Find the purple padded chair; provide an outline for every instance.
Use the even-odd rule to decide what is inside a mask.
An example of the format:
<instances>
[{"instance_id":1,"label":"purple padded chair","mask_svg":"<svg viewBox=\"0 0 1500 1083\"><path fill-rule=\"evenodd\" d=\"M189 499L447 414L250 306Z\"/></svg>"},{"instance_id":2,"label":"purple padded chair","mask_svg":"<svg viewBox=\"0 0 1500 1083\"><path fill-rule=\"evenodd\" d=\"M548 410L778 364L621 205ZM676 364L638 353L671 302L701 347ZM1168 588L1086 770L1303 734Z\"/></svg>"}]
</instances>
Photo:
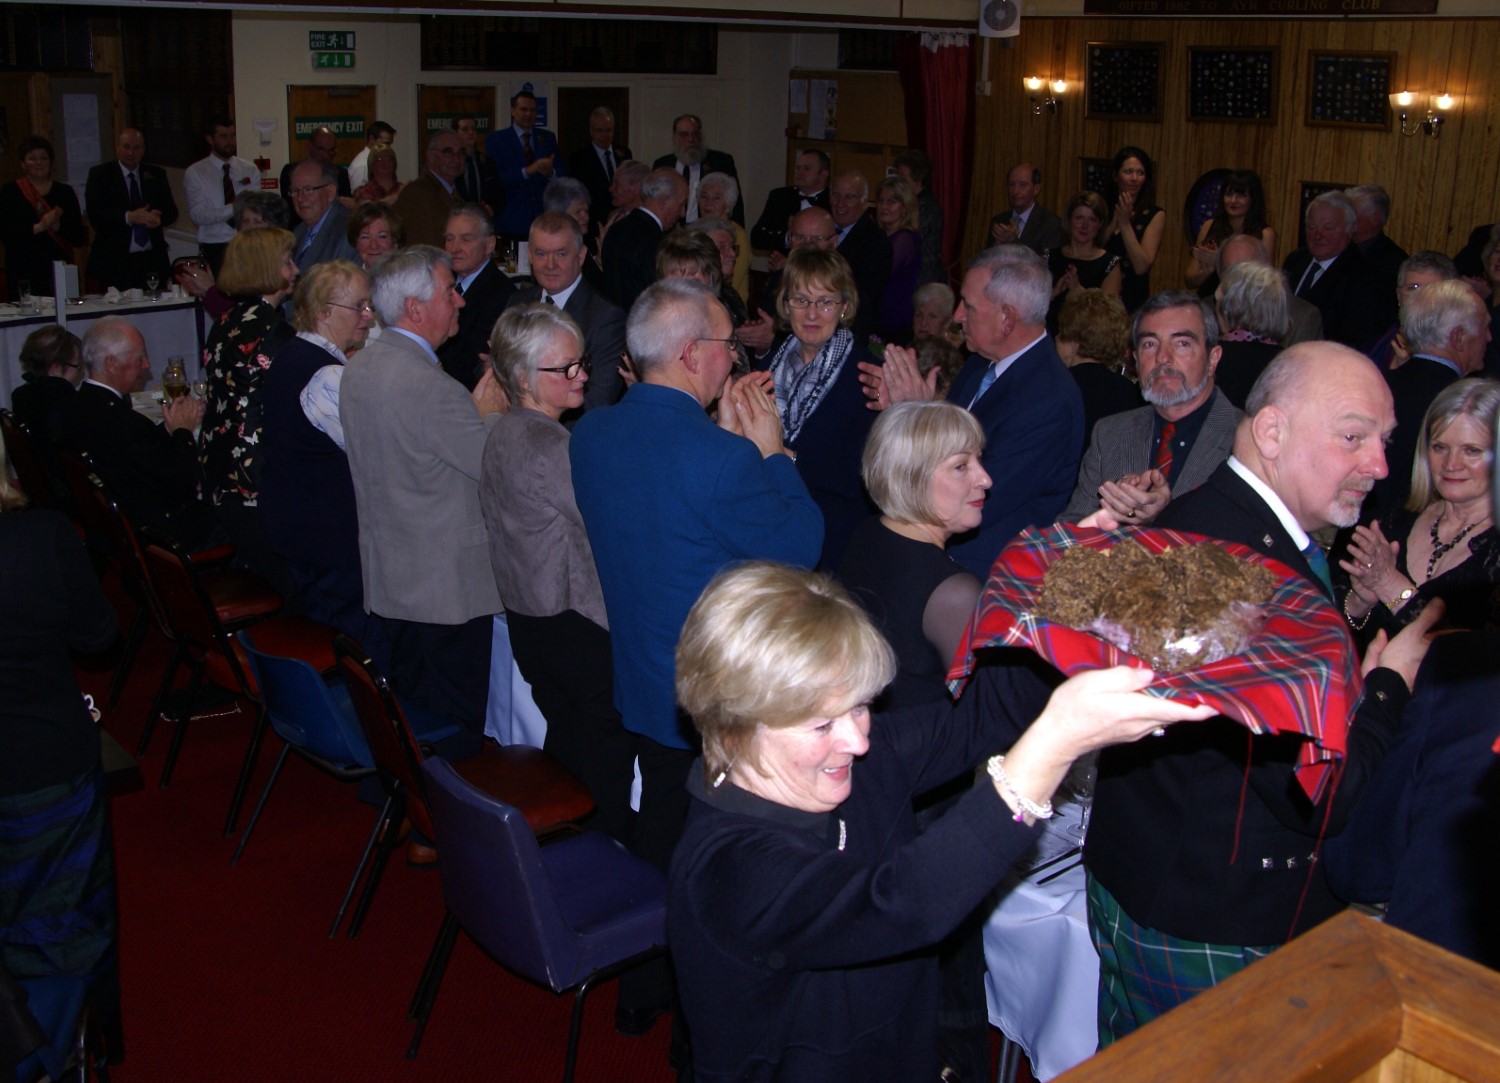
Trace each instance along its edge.
<instances>
[{"instance_id":1,"label":"purple padded chair","mask_svg":"<svg viewBox=\"0 0 1500 1083\"><path fill-rule=\"evenodd\" d=\"M447 912L410 1008L417 1027L406 1056L415 1058L460 926L492 958L517 974L560 993L576 986L563 1079L572 1083L586 992L592 987L664 951L666 879L662 873L601 832L586 832L540 846L520 811L489 796L462 779L446 761L433 756L424 761L427 799L442 856L440 871Z\"/></svg>"}]
</instances>

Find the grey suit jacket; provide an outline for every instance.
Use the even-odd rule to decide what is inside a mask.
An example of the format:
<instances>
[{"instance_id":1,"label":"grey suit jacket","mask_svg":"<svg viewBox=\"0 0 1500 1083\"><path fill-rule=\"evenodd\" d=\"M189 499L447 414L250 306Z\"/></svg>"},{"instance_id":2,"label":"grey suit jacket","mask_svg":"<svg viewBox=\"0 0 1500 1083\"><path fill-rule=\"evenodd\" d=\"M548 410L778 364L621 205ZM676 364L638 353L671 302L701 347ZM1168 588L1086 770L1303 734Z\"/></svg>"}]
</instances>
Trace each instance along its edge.
<instances>
[{"instance_id":1,"label":"grey suit jacket","mask_svg":"<svg viewBox=\"0 0 1500 1083\"><path fill-rule=\"evenodd\" d=\"M452 625L501 611L478 495L484 446L494 418L482 419L468 393L407 337L390 327L346 369L340 389L340 412L357 503L365 604L369 612L396 619Z\"/></svg>"},{"instance_id":2,"label":"grey suit jacket","mask_svg":"<svg viewBox=\"0 0 1500 1083\"><path fill-rule=\"evenodd\" d=\"M1096 424L1092 440L1081 462L1077 485L1059 522L1077 522L1099 508L1098 488L1104 481L1116 479L1127 473L1138 473L1149 468L1154 424L1154 406L1146 406L1103 418ZM1172 494L1173 499L1200 486L1232 453L1235 433L1242 414L1216 389L1210 411L1189 453Z\"/></svg>"},{"instance_id":3,"label":"grey suit jacket","mask_svg":"<svg viewBox=\"0 0 1500 1083\"><path fill-rule=\"evenodd\" d=\"M300 222L294 231L296 263L300 272L304 274L318 263L341 259L359 262L357 252L349 243L347 237L350 213L341 203L335 202L330 206L319 231L307 251L303 253L303 244L309 228L306 222Z\"/></svg>"},{"instance_id":4,"label":"grey suit jacket","mask_svg":"<svg viewBox=\"0 0 1500 1083\"><path fill-rule=\"evenodd\" d=\"M1064 228L1058 215L1035 203L1016 242L1040 254L1044 250L1060 247L1064 242ZM1007 210L991 218L991 226L1010 223L1015 212ZM987 247L995 247L995 242L991 238L987 243Z\"/></svg>"},{"instance_id":5,"label":"grey suit jacket","mask_svg":"<svg viewBox=\"0 0 1500 1083\"><path fill-rule=\"evenodd\" d=\"M564 306L564 311L579 325L585 336L585 351L590 355L593 365L585 392L584 411L611 405L620 399L625 389L618 368L625 345L625 312L581 278ZM542 288L537 286L516 292L507 303L507 308L513 305L539 302L542 297Z\"/></svg>"}]
</instances>

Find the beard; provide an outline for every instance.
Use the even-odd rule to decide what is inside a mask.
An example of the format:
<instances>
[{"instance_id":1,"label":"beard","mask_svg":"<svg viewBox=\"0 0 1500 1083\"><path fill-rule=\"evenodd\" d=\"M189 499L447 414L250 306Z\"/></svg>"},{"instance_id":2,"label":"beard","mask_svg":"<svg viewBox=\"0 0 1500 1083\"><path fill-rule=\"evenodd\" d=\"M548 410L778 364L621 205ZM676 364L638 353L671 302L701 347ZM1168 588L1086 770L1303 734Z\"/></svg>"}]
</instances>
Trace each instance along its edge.
<instances>
[{"instance_id":1,"label":"beard","mask_svg":"<svg viewBox=\"0 0 1500 1083\"><path fill-rule=\"evenodd\" d=\"M1328 517L1331 525L1342 528L1348 528L1357 525L1364 500L1373 488L1373 482L1349 482L1342 487L1339 494L1329 507Z\"/></svg>"},{"instance_id":2,"label":"beard","mask_svg":"<svg viewBox=\"0 0 1500 1083\"><path fill-rule=\"evenodd\" d=\"M1153 370L1150 376L1142 386L1141 393L1144 400L1154 406L1164 408L1177 406L1192 401L1202 394L1208 387L1211 377L1206 371L1201 382L1195 386L1189 386L1184 373L1170 366L1164 365ZM1172 392L1156 389L1157 377L1175 376L1180 386L1178 391Z\"/></svg>"},{"instance_id":3,"label":"beard","mask_svg":"<svg viewBox=\"0 0 1500 1083\"><path fill-rule=\"evenodd\" d=\"M678 153L678 159L682 164L690 166L700 165L704 158L704 148L700 145L682 149Z\"/></svg>"}]
</instances>

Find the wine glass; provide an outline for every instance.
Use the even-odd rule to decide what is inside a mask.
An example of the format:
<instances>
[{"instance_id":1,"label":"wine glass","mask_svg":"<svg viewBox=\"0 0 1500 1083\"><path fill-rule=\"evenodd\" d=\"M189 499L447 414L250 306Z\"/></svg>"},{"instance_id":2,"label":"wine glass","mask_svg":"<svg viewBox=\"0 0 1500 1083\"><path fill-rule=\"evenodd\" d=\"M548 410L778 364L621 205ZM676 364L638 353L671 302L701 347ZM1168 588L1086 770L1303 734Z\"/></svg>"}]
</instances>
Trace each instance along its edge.
<instances>
[{"instance_id":1,"label":"wine glass","mask_svg":"<svg viewBox=\"0 0 1500 1083\"><path fill-rule=\"evenodd\" d=\"M19 303L23 311L28 313L33 310L34 300L31 283L28 278L18 278L17 282Z\"/></svg>"},{"instance_id":2,"label":"wine glass","mask_svg":"<svg viewBox=\"0 0 1500 1083\"><path fill-rule=\"evenodd\" d=\"M1089 820L1097 782L1099 753L1095 751L1079 758L1071 767L1063 782L1063 789L1067 792L1070 802L1078 804L1080 810L1077 821L1068 823L1068 830L1082 842L1086 839Z\"/></svg>"},{"instance_id":3,"label":"wine glass","mask_svg":"<svg viewBox=\"0 0 1500 1083\"><path fill-rule=\"evenodd\" d=\"M157 272L153 271L147 274L145 280L149 299L156 300L159 296L160 275Z\"/></svg>"}]
</instances>

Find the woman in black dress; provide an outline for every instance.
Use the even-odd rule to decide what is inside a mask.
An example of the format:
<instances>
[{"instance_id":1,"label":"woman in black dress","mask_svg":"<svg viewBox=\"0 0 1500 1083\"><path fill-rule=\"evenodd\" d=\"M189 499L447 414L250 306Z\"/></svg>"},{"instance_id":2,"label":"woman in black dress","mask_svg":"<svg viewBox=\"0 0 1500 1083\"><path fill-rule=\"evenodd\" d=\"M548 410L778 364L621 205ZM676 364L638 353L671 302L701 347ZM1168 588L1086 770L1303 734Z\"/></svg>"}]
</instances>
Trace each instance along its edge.
<instances>
[{"instance_id":1,"label":"woman in black dress","mask_svg":"<svg viewBox=\"0 0 1500 1083\"><path fill-rule=\"evenodd\" d=\"M1099 245L1099 238L1108 210L1102 198L1095 193L1084 192L1074 196L1068 205L1065 218L1069 239L1059 247L1043 252L1054 282L1047 326L1055 335L1059 315L1064 301L1089 289L1102 289L1105 293L1117 296L1122 292L1122 259Z\"/></svg>"},{"instance_id":2,"label":"woman in black dress","mask_svg":"<svg viewBox=\"0 0 1500 1083\"><path fill-rule=\"evenodd\" d=\"M1149 155L1139 147L1127 146L1115 154L1112 181L1105 195L1107 203L1113 208L1111 219L1106 225L1101 239L1107 250L1121 257L1123 278L1122 299L1128 311L1135 312L1150 295L1150 272L1159 252L1165 230L1166 218L1164 209L1154 204L1154 169Z\"/></svg>"},{"instance_id":3,"label":"woman in black dress","mask_svg":"<svg viewBox=\"0 0 1500 1083\"><path fill-rule=\"evenodd\" d=\"M1218 248L1230 235L1243 234L1259 239L1265 247L1269 264L1276 265L1276 231L1268 224L1263 187L1257 174L1251 170L1232 170L1222 182L1216 214L1199 229L1185 273L1185 283L1204 297L1212 296L1218 284L1216 265Z\"/></svg>"},{"instance_id":4,"label":"woman in black dress","mask_svg":"<svg viewBox=\"0 0 1500 1083\"><path fill-rule=\"evenodd\" d=\"M15 300L21 296L20 284L25 279L34 295L53 296L53 260L75 263L75 248L88 241L76 194L69 184L52 179L53 147L47 139L32 135L20 141L18 152L22 176L0 188L0 238L4 247L8 299Z\"/></svg>"}]
</instances>

